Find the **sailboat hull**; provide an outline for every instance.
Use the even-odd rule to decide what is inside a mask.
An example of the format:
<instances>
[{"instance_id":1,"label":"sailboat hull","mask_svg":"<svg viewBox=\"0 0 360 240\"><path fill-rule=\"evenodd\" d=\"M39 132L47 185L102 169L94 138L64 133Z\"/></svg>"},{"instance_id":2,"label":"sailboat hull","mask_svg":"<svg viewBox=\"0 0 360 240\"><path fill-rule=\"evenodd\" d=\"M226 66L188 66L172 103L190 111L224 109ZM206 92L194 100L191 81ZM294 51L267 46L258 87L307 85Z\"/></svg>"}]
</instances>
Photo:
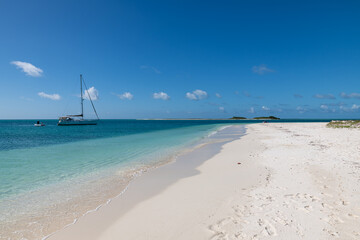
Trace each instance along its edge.
<instances>
[{"instance_id":1,"label":"sailboat hull","mask_svg":"<svg viewBox=\"0 0 360 240\"><path fill-rule=\"evenodd\" d=\"M98 120L64 120L66 121L59 120L58 125L59 126L69 126L86 125L97 125Z\"/></svg>"}]
</instances>

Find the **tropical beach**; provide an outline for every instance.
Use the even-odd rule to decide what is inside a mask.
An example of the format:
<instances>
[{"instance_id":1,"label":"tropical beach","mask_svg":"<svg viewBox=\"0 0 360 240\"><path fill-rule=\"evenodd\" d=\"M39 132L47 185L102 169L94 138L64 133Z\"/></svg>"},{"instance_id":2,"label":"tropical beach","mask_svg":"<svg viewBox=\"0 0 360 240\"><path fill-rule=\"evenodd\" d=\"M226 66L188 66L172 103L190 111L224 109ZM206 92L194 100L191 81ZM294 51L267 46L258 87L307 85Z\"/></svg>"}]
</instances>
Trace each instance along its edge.
<instances>
[{"instance_id":1,"label":"tropical beach","mask_svg":"<svg viewBox=\"0 0 360 240\"><path fill-rule=\"evenodd\" d=\"M3 172L1 178L3 195L0 204L3 214L1 224L1 239L186 239L313 239L357 239L360 234L357 227L360 222L359 189L357 185L360 176L358 142L360 131L356 121L301 121L273 120L267 123L257 122L196 120L124 121L104 121L98 127L100 135L91 140L62 144L64 140L48 146L37 147L31 146L27 149L15 149L16 145L6 145L13 150L1 151ZM143 126L139 133L121 136L102 135L106 129L115 129L121 124ZM52 173L39 157L35 166L22 164L25 155L31 159L33 154L43 155L51 168L56 167ZM14 169L34 171L41 164L43 173L37 180L38 171L33 173L32 180L25 178L24 172L16 173L23 175L24 180L19 180ZM79 149L92 147L69 162L59 160L71 157L60 152L65 149L73 155ZM71 130L70 136L83 133L83 125ZM23 121L17 121L23 125L22 131L33 129ZM159 125L168 124L168 130L158 130ZM10 121L0 121L3 130ZM46 130L48 134L57 129L55 126ZM48 158L50 152L56 156L53 160ZM13 168L9 162L21 164ZM153 128L148 134L143 128ZM57 180L53 177L61 173L61 178ZM60 163L69 175L65 175ZM43 179L53 180L45 184ZM31 191L26 190L32 182Z\"/></svg>"},{"instance_id":2,"label":"tropical beach","mask_svg":"<svg viewBox=\"0 0 360 240\"><path fill-rule=\"evenodd\" d=\"M360 147L360 71L359 1L296 1L274 0L237 1L161 0L68 0L58 1L36 0L0 0L0 185L0 240L147 240L184 239L188 240L333 239L360 239Z\"/></svg>"},{"instance_id":3,"label":"tropical beach","mask_svg":"<svg viewBox=\"0 0 360 240\"><path fill-rule=\"evenodd\" d=\"M272 123L246 125L246 135L240 137L239 127L235 126L225 129L222 137L229 135L238 135L237 139L224 143L216 152L213 147L204 146L170 164L143 175L132 183L122 197L114 199L107 205L97 211L82 218L76 223L52 235L48 239L115 239L119 238L132 239L271 239L358 239L360 235L358 228L360 221L359 191L358 182L360 174L358 144L350 139L359 139L360 129L339 129L327 128L325 123Z\"/></svg>"},{"instance_id":4,"label":"tropical beach","mask_svg":"<svg viewBox=\"0 0 360 240\"><path fill-rule=\"evenodd\" d=\"M1 171L0 180L1 184L0 207L0 233L1 239L40 239L65 226L74 222L88 212L92 212L124 191L132 180L143 173L175 160L176 156L208 142L217 141L214 137L216 133L227 126L223 121L171 121L103 120L96 126L73 126L65 129L56 125L57 121L51 120L44 121L47 126L40 129L33 126L31 120L1 120L0 128L4 137L0 139L0 167Z\"/></svg>"}]
</instances>

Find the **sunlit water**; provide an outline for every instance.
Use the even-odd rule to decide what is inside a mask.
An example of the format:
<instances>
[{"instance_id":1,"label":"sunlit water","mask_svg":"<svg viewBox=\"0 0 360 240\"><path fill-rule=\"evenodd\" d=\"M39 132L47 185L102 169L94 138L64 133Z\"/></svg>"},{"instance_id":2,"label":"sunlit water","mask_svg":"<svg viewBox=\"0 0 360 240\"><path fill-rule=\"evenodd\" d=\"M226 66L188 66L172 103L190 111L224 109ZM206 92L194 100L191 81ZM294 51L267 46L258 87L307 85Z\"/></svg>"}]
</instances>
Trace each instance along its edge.
<instances>
[{"instance_id":1,"label":"sunlit water","mask_svg":"<svg viewBox=\"0 0 360 240\"><path fill-rule=\"evenodd\" d=\"M176 156L184 151L192 148L196 145L210 140L209 136L223 127L232 124L240 124L239 121L219 121L160 120L156 121L122 120L103 120L96 126L69 126L63 127L57 126L55 120L44 120L46 127L33 127L34 120L1 120L0 125L0 239L40 239L65 226L72 223L81 216L103 204L108 200L122 193L132 179L143 172L173 160ZM249 123L244 120L240 123Z\"/></svg>"},{"instance_id":2,"label":"sunlit water","mask_svg":"<svg viewBox=\"0 0 360 240\"><path fill-rule=\"evenodd\" d=\"M71 223L86 212L92 210L123 191L131 180L142 172L172 160L176 155L202 141L206 141L207 136L225 124L218 122L178 121L162 121L110 120L101 122L96 126L74 126L62 127L56 126L56 121L45 121L46 127L33 127L33 121L0 121L0 236L4 239L10 238L15 239L36 239L47 235L61 227Z\"/></svg>"}]
</instances>

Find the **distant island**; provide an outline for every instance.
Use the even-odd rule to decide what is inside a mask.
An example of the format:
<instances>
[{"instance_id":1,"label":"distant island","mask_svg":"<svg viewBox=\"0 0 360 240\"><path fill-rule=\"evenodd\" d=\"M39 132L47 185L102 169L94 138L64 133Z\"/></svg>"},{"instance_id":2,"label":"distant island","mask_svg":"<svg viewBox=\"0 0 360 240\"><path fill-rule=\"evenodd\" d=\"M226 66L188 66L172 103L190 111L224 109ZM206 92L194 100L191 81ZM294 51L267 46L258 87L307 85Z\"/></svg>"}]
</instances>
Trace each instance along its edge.
<instances>
[{"instance_id":1,"label":"distant island","mask_svg":"<svg viewBox=\"0 0 360 240\"><path fill-rule=\"evenodd\" d=\"M243 117L234 116L231 118L229 119L236 120L279 120L280 118L274 116L262 117L247 118Z\"/></svg>"},{"instance_id":2,"label":"distant island","mask_svg":"<svg viewBox=\"0 0 360 240\"><path fill-rule=\"evenodd\" d=\"M270 117L256 117L252 119L259 119L264 120L262 119L271 120L277 120L281 119L273 116L268 116Z\"/></svg>"},{"instance_id":3,"label":"distant island","mask_svg":"<svg viewBox=\"0 0 360 240\"><path fill-rule=\"evenodd\" d=\"M248 118L242 117L232 116L234 117L230 118L231 119L237 120L238 119L245 120Z\"/></svg>"}]
</instances>

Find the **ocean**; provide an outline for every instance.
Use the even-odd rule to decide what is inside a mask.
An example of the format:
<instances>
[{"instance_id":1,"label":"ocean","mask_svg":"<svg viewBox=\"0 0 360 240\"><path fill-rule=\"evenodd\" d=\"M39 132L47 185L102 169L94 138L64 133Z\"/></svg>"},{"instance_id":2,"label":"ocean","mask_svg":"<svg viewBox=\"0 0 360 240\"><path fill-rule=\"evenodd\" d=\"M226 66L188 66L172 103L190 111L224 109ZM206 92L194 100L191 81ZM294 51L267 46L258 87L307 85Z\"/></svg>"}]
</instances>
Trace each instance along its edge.
<instances>
[{"instance_id":1,"label":"ocean","mask_svg":"<svg viewBox=\"0 0 360 240\"><path fill-rule=\"evenodd\" d=\"M132 179L151 169L172 161L180 154L191 149L200 144L215 140L211 136L228 125L237 124L246 124L260 121L212 120L101 120L97 126L56 126L57 120L41 120L47 125L43 127L34 127L35 120L0 120L0 239L41 239L60 228L72 223L87 212L95 210L100 206L125 191ZM302 122L327 121L329 120L280 120L288 122Z\"/></svg>"}]
</instances>

